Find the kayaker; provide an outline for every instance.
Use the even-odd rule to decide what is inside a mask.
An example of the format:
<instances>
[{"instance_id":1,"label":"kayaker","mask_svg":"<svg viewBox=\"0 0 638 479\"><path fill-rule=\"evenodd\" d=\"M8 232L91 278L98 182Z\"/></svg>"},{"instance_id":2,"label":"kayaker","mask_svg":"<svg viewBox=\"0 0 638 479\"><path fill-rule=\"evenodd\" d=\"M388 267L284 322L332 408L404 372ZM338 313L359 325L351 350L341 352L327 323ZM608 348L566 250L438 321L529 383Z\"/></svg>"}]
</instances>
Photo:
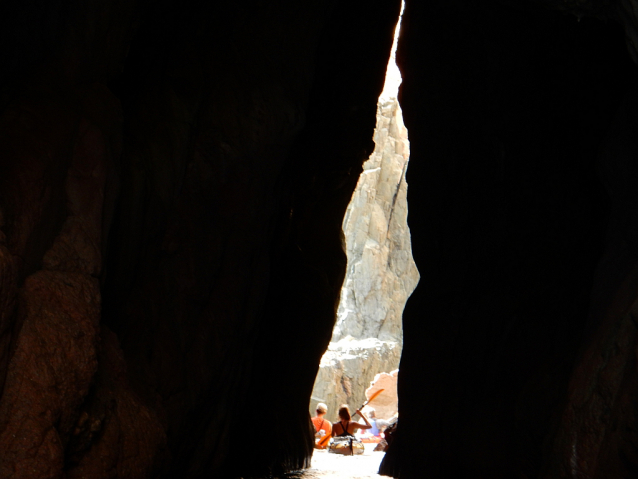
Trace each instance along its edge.
<instances>
[{"instance_id":1,"label":"kayaker","mask_svg":"<svg viewBox=\"0 0 638 479\"><path fill-rule=\"evenodd\" d=\"M380 435L380 431L377 424L376 416L376 412L374 408L369 408L368 413L370 420L372 426L368 432L367 430L368 433L374 436L378 436Z\"/></svg>"},{"instance_id":2,"label":"kayaker","mask_svg":"<svg viewBox=\"0 0 638 479\"><path fill-rule=\"evenodd\" d=\"M326 445L320 446L316 444L322 437L326 435L330 436L332 432L332 427L331 423L323 418L327 412L327 405L323 403L318 403L316 409L316 416L311 419L316 432L315 437L315 447L321 449L325 449Z\"/></svg>"},{"instance_id":3,"label":"kayaker","mask_svg":"<svg viewBox=\"0 0 638 479\"><path fill-rule=\"evenodd\" d=\"M342 405L339 409L338 413L340 420L332 425L332 436L344 436L349 435L353 436L355 431L358 429L369 429L372 427L365 415L358 409L354 414L357 414L364 420L365 424L361 424L351 420L349 408L347 405Z\"/></svg>"}]
</instances>

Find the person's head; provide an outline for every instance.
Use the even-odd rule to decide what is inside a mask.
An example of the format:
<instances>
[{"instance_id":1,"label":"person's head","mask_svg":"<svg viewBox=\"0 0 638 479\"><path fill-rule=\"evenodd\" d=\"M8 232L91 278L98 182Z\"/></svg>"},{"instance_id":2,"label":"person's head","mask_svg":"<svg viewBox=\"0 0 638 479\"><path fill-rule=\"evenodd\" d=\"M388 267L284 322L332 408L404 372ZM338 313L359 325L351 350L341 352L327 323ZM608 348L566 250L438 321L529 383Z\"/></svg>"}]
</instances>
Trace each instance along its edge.
<instances>
[{"instance_id":1,"label":"person's head","mask_svg":"<svg viewBox=\"0 0 638 479\"><path fill-rule=\"evenodd\" d=\"M373 408L369 408L366 412L368 417L371 418L375 418L375 409Z\"/></svg>"},{"instance_id":2,"label":"person's head","mask_svg":"<svg viewBox=\"0 0 638 479\"><path fill-rule=\"evenodd\" d=\"M344 404L339 408L338 413L339 416L341 420L351 421L351 417L348 406Z\"/></svg>"},{"instance_id":3,"label":"person's head","mask_svg":"<svg viewBox=\"0 0 638 479\"><path fill-rule=\"evenodd\" d=\"M318 403L316 409L317 416L318 415L322 415L327 413L327 405L323 403Z\"/></svg>"}]
</instances>

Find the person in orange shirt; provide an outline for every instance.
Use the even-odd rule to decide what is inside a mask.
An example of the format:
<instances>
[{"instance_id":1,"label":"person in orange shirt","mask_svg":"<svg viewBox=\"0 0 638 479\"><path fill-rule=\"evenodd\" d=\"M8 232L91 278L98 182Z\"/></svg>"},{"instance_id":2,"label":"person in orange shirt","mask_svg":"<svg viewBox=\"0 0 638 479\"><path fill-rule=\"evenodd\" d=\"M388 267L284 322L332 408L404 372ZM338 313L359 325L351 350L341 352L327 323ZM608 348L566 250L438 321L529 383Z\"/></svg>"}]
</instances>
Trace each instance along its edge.
<instances>
[{"instance_id":1,"label":"person in orange shirt","mask_svg":"<svg viewBox=\"0 0 638 479\"><path fill-rule=\"evenodd\" d=\"M318 403L316 409L316 416L311 419L316 432L315 437L315 447L322 449L326 449L326 446L318 446L317 443L324 435L330 436L332 432L332 426L330 422L324 419L324 417L327 412L327 405L323 403Z\"/></svg>"}]
</instances>

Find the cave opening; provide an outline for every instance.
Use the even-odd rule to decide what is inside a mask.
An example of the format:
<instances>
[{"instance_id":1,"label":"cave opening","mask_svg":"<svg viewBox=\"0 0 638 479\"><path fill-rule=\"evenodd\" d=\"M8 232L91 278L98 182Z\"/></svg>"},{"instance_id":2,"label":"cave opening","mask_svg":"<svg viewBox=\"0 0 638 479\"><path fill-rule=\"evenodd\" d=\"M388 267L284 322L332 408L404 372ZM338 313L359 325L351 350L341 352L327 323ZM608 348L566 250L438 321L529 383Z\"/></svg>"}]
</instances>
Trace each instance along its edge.
<instances>
[{"instance_id":1,"label":"cave opening","mask_svg":"<svg viewBox=\"0 0 638 479\"><path fill-rule=\"evenodd\" d=\"M372 154L376 106L400 9L400 0L371 3L358 0L199 2L190 0L50 2L24 0L0 6L0 329L0 477L127 478L280 477L308 466L314 450L307 408L320 359L330 341L346 267L341 225L365 160ZM402 72L401 105L410 134L410 235L422 276L401 317L402 335L386 321L369 343L403 340L398 388L401 396L401 431L382 460L382 472L400 478L637 477L638 472L638 328L638 175L637 14L634 1L493 0L489 2L408 0L397 57ZM383 233L388 213L378 204L367 217L359 245L375 245L356 269L393 255L367 233ZM342 322L366 295L344 297L336 343L353 344L366 328ZM365 400L352 392L367 387L360 363L356 373L332 380L339 391L352 393L342 400L357 408ZM362 178L377 186L381 168L366 165ZM358 199L365 204L372 195L369 187ZM371 374L393 368L372 366ZM376 299L375 313L386 308Z\"/></svg>"},{"instance_id":2,"label":"cave opening","mask_svg":"<svg viewBox=\"0 0 638 479\"><path fill-rule=\"evenodd\" d=\"M332 422L339 421L337 412L340 405L347 404L353 413L376 392L383 389L363 410L365 414L374 416L382 425L381 430L398 416L397 382L403 341L402 314L406 302L418 282L419 274L412 257L410 233L407 221L408 214L406 173L409 160L408 131L404 124L398 94L402 78L395 59L404 6L402 1L401 11L395 29L394 40L387 66L383 90L378 98L373 152L363 165L363 169L345 214L342 227L347 258L347 267L336 316L336 320L329 345L321 360L310 400L309 413L314 416L319 403L327 407L325 418ZM375 422L374 435L362 430L360 435L366 443L366 454L370 455L382 435ZM325 462L325 455L315 454L314 468L331 467ZM364 463L372 468L370 474L376 474L381 455L376 454L376 461Z\"/></svg>"}]
</instances>

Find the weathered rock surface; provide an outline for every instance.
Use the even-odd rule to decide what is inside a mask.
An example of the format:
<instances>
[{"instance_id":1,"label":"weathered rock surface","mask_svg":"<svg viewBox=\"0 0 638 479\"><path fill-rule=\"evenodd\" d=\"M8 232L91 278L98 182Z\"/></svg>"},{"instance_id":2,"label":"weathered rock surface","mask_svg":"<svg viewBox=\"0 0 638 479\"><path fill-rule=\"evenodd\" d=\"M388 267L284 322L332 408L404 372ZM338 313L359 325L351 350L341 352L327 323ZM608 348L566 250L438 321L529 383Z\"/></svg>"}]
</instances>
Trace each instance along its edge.
<instances>
[{"instance_id":1,"label":"weathered rock surface","mask_svg":"<svg viewBox=\"0 0 638 479\"><path fill-rule=\"evenodd\" d=\"M347 246L348 268L342 291L332 342L348 336L359 339L376 338L386 341L402 342L401 317L405 303L417 284L419 276L412 257L410 234L407 222L408 211L405 175L409 157L409 146L406 129L403 124L400 107L396 98L381 98L379 102L375 135L375 151L365 165L344 220L344 234Z\"/></svg>"}]
</instances>

